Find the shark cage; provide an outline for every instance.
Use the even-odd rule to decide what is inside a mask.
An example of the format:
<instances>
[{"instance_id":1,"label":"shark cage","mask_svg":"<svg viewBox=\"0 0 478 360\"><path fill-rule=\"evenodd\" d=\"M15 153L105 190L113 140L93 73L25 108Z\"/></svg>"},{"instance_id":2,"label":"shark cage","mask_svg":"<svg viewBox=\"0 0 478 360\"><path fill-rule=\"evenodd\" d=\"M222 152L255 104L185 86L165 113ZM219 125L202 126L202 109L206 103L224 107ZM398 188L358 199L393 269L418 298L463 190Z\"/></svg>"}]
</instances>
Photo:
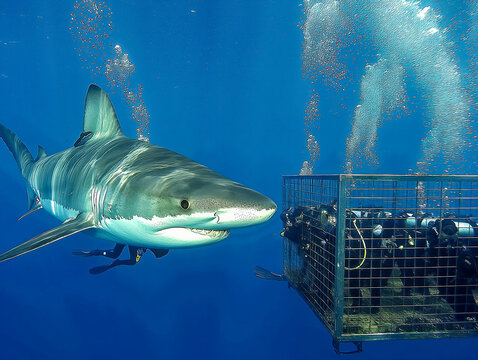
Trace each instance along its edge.
<instances>
[{"instance_id":1,"label":"shark cage","mask_svg":"<svg viewBox=\"0 0 478 360\"><path fill-rule=\"evenodd\" d=\"M345 341L356 345L354 352L362 351L362 341L389 339L406 339L478 336L478 194L478 176L398 175L318 175L314 176L283 176L283 194L284 210L281 216L285 228L282 233L284 244L284 274L281 279L286 280L303 298L332 335L335 350L341 354L340 344Z\"/></svg>"}]
</instances>

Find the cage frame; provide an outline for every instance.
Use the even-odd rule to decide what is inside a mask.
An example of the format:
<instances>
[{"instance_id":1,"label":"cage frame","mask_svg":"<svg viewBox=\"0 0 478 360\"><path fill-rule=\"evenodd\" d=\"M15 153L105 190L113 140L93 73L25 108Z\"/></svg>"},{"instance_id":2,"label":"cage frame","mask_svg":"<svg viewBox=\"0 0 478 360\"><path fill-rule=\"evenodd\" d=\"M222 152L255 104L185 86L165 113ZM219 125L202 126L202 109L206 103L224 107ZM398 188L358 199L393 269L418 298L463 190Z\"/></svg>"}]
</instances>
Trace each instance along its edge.
<instances>
[{"instance_id":1,"label":"cage frame","mask_svg":"<svg viewBox=\"0 0 478 360\"><path fill-rule=\"evenodd\" d=\"M325 174L321 175L283 175L282 179L283 197L283 209L287 208L287 182L294 179L309 180L331 180L337 182L337 219L335 245L335 254L334 305L335 325L334 329L330 329L321 316L300 291L297 291L332 335L334 347L339 354L339 347L341 342L353 342L361 352L361 343L366 341L445 338L478 337L478 331L462 330L454 330L418 332L359 334L344 334L343 318L344 314L345 266L345 244L346 222L347 184L357 181L395 181L418 182L422 181L429 182L460 182L469 181L478 183L478 175L407 175L385 174ZM289 286L296 287L289 279Z\"/></svg>"}]
</instances>

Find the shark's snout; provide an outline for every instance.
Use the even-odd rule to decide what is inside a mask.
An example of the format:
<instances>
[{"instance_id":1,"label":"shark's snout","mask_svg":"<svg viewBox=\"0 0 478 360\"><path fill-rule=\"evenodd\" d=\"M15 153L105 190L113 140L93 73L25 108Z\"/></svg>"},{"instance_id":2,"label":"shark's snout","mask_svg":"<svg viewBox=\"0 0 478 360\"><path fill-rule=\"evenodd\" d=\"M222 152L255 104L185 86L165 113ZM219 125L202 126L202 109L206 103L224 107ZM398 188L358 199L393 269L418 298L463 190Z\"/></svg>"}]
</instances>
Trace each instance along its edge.
<instances>
[{"instance_id":1,"label":"shark's snout","mask_svg":"<svg viewBox=\"0 0 478 360\"><path fill-rule=\"evenodd\" d=\"M254 225L262 223L270 219L274 214L276 212L277 206L273 201L266 197L261 195L261 199L250 204L244 203L239 203L235 206L220 209L214 214L220 227L229 229Z\"/></svg>"},{"instance_id":2,"label":"shark's snout","mask_svg":"<svg viewBox=\"0 0 478 360\"><path fill-rule=\"evenodd\" d=\"M277 208L265 209L261 210L249 209L227 209L216 212L217 223L223 227L228 229L232 228L249 226L262 223L270 219L274 214Z\"/></svg>"}]
</instances>

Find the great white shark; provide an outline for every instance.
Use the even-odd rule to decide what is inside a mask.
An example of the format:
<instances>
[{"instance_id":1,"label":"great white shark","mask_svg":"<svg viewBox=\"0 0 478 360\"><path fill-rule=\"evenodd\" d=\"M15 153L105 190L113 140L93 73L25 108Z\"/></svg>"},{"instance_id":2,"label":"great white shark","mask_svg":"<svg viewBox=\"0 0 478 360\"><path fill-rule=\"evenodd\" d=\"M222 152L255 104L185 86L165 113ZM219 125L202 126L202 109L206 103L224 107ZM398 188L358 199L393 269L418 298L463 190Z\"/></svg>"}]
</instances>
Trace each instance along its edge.
<instances>
[{"instance_id":1,"label":"great white shark","mask_svg":"<svg viewBox=\"0 0 478 360\"><path fill-rule=\"evenodd\" d=\"M145 142L129 138L123 135L113 106L107 94L95 85L90 85L85 102L83 126L83 131L73 147L49 156L40 145L36 160L16 135L0 123L0 136L12 153L26 182L29 210L26 215L42 208L63 223L1 254L0 261L4 261L26 253L76 233L86 232L100 238L127 245L157 249L174 249L212 244L225 239L232 229L263 223L272 217L277 208L276 204L269 198L221 175L204 166L170 150Z\"/></svg>"}]
</instances>

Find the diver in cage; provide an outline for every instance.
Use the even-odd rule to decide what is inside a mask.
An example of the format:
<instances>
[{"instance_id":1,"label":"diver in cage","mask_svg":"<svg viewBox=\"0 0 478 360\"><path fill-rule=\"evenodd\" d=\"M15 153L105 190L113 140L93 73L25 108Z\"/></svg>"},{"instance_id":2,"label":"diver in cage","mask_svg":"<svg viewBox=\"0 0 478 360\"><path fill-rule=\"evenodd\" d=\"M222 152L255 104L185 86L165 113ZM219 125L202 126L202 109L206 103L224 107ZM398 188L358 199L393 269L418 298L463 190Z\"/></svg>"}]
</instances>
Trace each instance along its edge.
<instances>
[{"instance_id":1,"label":"diver in cage","mask_svg":"<svg viewBox=\"0 0 478 360\"><path fill-rule=\"evenodd\" d=\"M95 275L102 273L114 267L121 265L127 265L129 266L137 264L141 259L144 254L148 249L146 248L132 246L128 246L130 257L129 259L122 260L118 259L122 252L125 246L124 244L117 243L112 250L102 250L98 249L89 251L75 250L71 251L73 255L81 257L102 256L110 258L115 259L111 264L94 267L89 270L90 274ZM148 248L155 255L156 259L162 257L168 254L169 250L167 249L156 249Z\"/></svg>"},{"instance_id":2,"label":"diver in cage","mask_svg":"<svg viewBox=\"0 0 478 360\"><path fill-rule=\"evenodd\" d=\"M300 239L300 224L302 220L303 216L302 212L304 208L300 207L296 208L291 207L281 212L280 219L282 220L284 228L280 235L287 238L292 241L297 243Z\"/></svg>"},{"instance_id":3,"label":"diver in cage","mask_svg":"<svg viewBox=\"0 0 478 360\"><path fill-rule=\"evenodd\" d=\"M429 232L430 240L434 245L436 253L436 263L438 279L438 290L450 305L455 312L455 318L460 321L465 320L474 320L478 315L478 303L476 294L478 287L478 249L474 243L476 242L477 228L476 223L468 219L466 223L449 219L437 220ZM473 230L468 235L460 234L460 228L464 229L467 222Z\"/></svg>"},{"instance_id":4,"label":"diver in cage","mask_svg":"<svg viewBox=\"0 0 478 360\"><path fill-rule=\"evenodd\" d=\"M402 295L406 296L410 296L412 291L424 295L429 295L429 289L426 285L425 281L426 277L425 271L427 267L427 253L428 249L426 233L423 229L417 228L418 221L421 221L419 217L407 211L402 211L394 221L393 236L394 242L393 257L401 273L402 289Z\"/></svg>"},{"instance_id":5,"label":"diver in cage","mask_svg":"<svg viewBox=\"0 0 478 360\"><path fill-rule=\"evenodd\" d=\"M467 246L461 246L458 250L456 282L456 302L455 307L457 315L457 319L470 320L474 320L478 319L478 249L471 249Z\"/></svg>"},{"instance_id":6,"label":"diver in cage","mask_svg":"<svg viewBox=\"0 0 478 360\"><path fill-rule=\"evenodd\" d=\"M349 280L349 290L352 301L352 312L357 313L365 311L371 314L375 314L379 312L381 303L381 289L385 287L393 266L393 258L387 255L387 249L382 246L383 243L384 231L388 227L383 220L385 216L381 210L373 209L369 211L348 211L346 221L346 276ZM361 289L368 289L370 290L370 306L365 306L362 300Z\"/></svg>"},{"instance_id":7,"label":"diver in cage","mask_svg":"<svg viewBox=\"0 0 478 360\"><path fill-rule=\"evenodd\" d=\"M476 319L478 315L478 249L474 243L476 241L477 229L476 223L468 219L466 222L449 219L437 219L429 228L427 232L427 238L433 251L434 259L433 265L437 270L437 287L439 292L451 306L455 313L455 318L459 321ZM472 230L468 235L462 234L461 237L459 227L464 229L467 222Z\"/></svg>"}]
</instances>

